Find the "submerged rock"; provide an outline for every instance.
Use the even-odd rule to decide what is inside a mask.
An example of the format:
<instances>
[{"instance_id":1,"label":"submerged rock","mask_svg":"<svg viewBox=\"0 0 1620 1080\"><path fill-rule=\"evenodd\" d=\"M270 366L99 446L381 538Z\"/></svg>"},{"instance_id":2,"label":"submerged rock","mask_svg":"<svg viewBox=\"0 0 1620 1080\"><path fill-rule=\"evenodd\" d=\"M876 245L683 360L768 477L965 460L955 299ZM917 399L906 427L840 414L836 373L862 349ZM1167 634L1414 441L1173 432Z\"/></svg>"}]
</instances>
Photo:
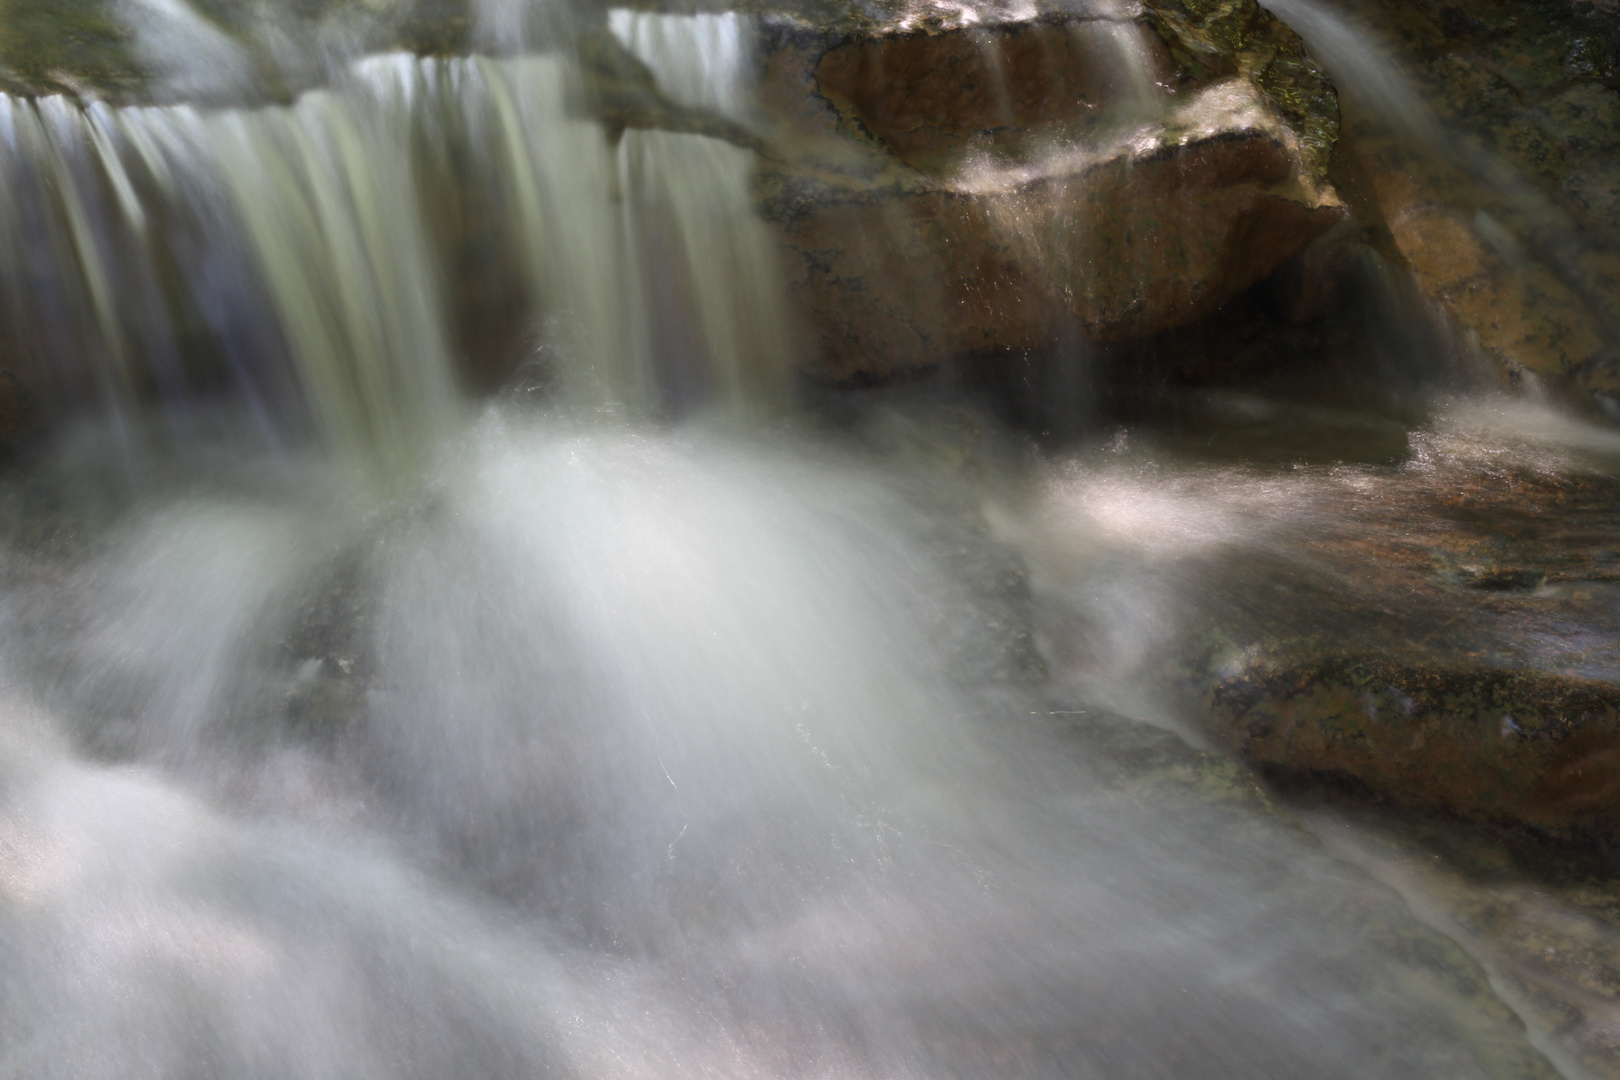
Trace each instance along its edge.
<instances>
[{"instance_id":1,"label":"submerged rock","mask_svg":"<svg viewBox=\"0 0 1620 1080\"><path fill-rule=\"evenodd\" d=\"M1184 675L1218 737L1245 759L1276 775L1312 778L1396 804L1473 820L1527 825L1547 833L1611 845L1620 835L1620 691L1613 681L1620 631L1620 560L1614 542L1620 493L1611 477L1494 467L1472 474L1409 468L1345 490L1344 517L1325 518L1287 556L1252 552L1210 576L1221 583L1199 602L1208 619Z\"/></svg>"},{"instance_id":2,"label":"submerged rock","mask_svg":"<svg viewBox=\"0 0 1620 1080\"><path fill-rule=\"evenodd\" d=\"M4 448L33 433L37 427L40 419L31 393L25 382L10 370L0 369L0 448Z\"/></svg>"},{"instance_id":3,"label":"submerged rock","mask_svg":"<svg viewBox=\"0 0 1620 1080\"><path fill-rule=\"evenodd\" d=\"M1333 816L1311 813L1312 825L1334 853L1364 868L1405 896L1420 896L1430 917L1487 968L1493 986L1528 1025L1541 1030L1562 1050L1561 1075L1574 1075L1571 1062L1595 1080L1620 1078L1620 1055L1616 1055L1616 989L1620 984L1620 940L1616 934L1615 912L1620 911L1620 884L1607 857L1585 858L1565 846L1536 843L1514 830L1427 819L1374 810L1352 814L1342 801L1333 803Z\"/></svg>"},{"instance_id":4,"label":"submerged rock","mask_svg":"<svg viewBox=\"0 0 1620 1080\"><path fill-rule=\"evenodd\" d=\"M1273 848L1296 834L1311 854L1274 886L1286 893L1308 889L1313 873L1306 867L1324 854L1332 858L1333 902L1313 901L1313 909L1326 925L1343 920L1358 926L1385 979L1443 994L1456 1024L1450 1034L1475 1055L1483 1077L1550 1077L1561 1075L1540 1040L1528 1036L1520 997L1509 997L1498 983L1502 971L1497 955L1409 904L1400 883L1372 858L1351 849L1313 820L1303 829L1291 805L1274 801L1249 772L1221 753L1195 750L1171 732L1112 714L1107 709L1064 702L1030 719L1063 735L1060 751L1081 758L1116 790L1189 812L1225 837L1249 835ZM1561 951L1584 947L1535 987L1553 1008L1533 1011L1535 1025L1575 1045L1596 1076L1615 1076L1604 1042L1612 952L1600 926L1571 926L1572 889L1551 895L1521 873L1512 876L1506 888L1485 892L1476 886L1441 895L1444 901L1462 900L1446 914L1470 916L1468 930L1493 915L1500 922L1530 908L1534 928L1519 927L1522 937L1534 935L1538 955L1550 940ZM1554 968L1553 948L1534 958L1546 968ZM1388 984L1364 991L1369 998L1397 991Z\"/></svg>"},{"instance_id":5,"label":"submerged rock","mask_svg":"<svg viewBox=\"0 0 1620 1080\"><path fill-rule=\"evenodd\" d=\"M1227 729L1244 757L1261 767L1278 767L1297 773L1337 774L1402 803L1485 820L1514 820L1555 829L1620 812L1620 688L1599 681L1540 673L1364 657L1282 662L1224 680L1212 690L1210 707L1215 721Z\"/></svg>"}]
</instances>

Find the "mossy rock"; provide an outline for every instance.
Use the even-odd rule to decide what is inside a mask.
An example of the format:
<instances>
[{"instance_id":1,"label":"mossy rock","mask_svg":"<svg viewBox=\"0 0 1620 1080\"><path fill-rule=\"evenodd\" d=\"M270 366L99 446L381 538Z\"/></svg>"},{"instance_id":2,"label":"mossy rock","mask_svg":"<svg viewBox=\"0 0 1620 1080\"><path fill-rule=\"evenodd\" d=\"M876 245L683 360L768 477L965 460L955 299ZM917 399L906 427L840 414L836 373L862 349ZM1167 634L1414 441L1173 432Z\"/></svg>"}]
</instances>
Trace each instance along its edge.
<instances>
[{"instance_id":1,"label":"mossy rock","mask_svg":"<svg viewBox=\"0 0 1620 1080\"><path fill-rule=\"evenodd\" d=\"M0 77L7 92L28 94L63 92L80 96L95 92L118 99L137 97L145 91L149 78L132 53L132 32L111 14L107 0L6 0L0 7Z\"/></svg>"},{"instance_id":2,"label":"mossy rock","mask_svg":"<svg viewBox=\"0 0 1620 1080\"><path fill-rule=\"evenodd\" d=\"M1154 25L1176 56L1200 81L1240 73L1260 87L1300 139L1302 155L1314 178L1325 181L1332 153L1338 139L1340 119L1337 94L1323 69L1308 55L1298 35L1252 0L1148 0L1145 6Z\"/></svg>"},{"instance_id":3,"label":"mossy rock","mask_svg":"<svg viewBox=\"0 0 1620 1080\"><path fill-rule=\"evenodd\" d=\"M1219 683L1210 695L1210 714L1240 754L1256 764L1290 772L1337 776L1378 796L1475 819L1520 822L1555 831L1611 829L1620 818L1620 686L1545 672L1501 671L1371 657L1350 657L1298 662L1250 671Z\"/></svg>"},{"instance_id":4,"label":"mossy rock","mask_svg":"<svg viewBox=\"0 0 1620 1080\"><path fill-rule=\"evenodd\" d=\"M286 0L267 6L246 0L196 0L190 7L203 22L240 46L258 78L241 93L243 104L285 99L303 89L310 73L284 72L272 56L271 35L316 42L324 31L338 31L368 51L402 49L428 55L465 54L472 46L469 0ZM141 103L159 94L161 74L143 64L135 29L120 16L114 0L0 0L0 89L21 95L62 94L83 99L98 98L120 103Z\"/></svg>"}]
</instances>

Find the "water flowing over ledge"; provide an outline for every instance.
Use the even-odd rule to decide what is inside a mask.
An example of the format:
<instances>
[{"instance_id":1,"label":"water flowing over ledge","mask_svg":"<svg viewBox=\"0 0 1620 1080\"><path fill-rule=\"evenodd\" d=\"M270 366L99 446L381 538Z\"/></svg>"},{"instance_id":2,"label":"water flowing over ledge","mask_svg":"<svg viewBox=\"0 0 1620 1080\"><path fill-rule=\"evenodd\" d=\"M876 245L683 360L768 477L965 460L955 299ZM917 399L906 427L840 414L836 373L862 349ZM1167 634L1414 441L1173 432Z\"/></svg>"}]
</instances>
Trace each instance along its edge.
<instances>
[{"instance_id":1,"label":"water flowing over ledge","mask_svg":"<svg viewBox=\"0 0 1620 1080\"><path fill-rule=\"evenodd\" d=\"M222 380L264 416L287 412L289 382L308 405L323 440L342 453L408 462L455 423L458 376L443 267L474 260L481 287L540 311L527 345L473 340L472 345L531 349L578 398L646 413L710 395L731 409L778 407L785 401L788 359L776 256L748 197L749 154L715 139L635 130L611 144L596 123L570 117L571 70L556 58L421 60L400 54L357 62L337 89L309 93L291 108L212 112L186 106L79 110L60 98L0 100L10 199L3 224L10 254L3 276L12 351L67 401L98 397L113 411L130 411L154 392L178 406ZM455 234L446 218L478 219L482 232Z\"/></svg>"},{"instance_id":2,"label":"water flowing over ledge","mask_svg":"<svg viewBox=\"0 0 1620 1080\"><path fill-rule=\"evenodd\" d=\"M487 1L446 56L372 51L371 27L412 18L418 5L360 5L261 19L150 0L123 4L153 82L118 106L87 93L0 97L0 352L57 411L0 469L0 1073L30 1078L381 1077L1573 1077L1610 1075L1620 740L1617 439L1610 430L1469 383L1467 335L1431 316L1399 253L1335 194L1336 95L1298 39L1253 3L913 4L680 15Z\"/></svg>"}]
</instances>

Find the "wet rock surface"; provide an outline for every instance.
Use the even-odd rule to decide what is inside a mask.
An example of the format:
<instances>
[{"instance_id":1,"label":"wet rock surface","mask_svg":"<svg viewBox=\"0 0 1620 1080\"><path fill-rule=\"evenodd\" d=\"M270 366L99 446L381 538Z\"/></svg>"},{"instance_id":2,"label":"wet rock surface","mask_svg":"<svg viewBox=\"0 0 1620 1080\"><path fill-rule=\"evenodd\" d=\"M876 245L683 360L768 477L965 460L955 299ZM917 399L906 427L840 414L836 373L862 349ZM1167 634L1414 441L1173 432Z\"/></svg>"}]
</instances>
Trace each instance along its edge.
<instances>
[{"instance_id":1,"label":"wet rock surface","mask_svg":"<svg viewBox=\"0 0 1620 1080\"><path fill-rule=\"evenodd\" d=\"M1384 69L1342 55L1336 58L1345 95L1345 128L1333 176L1358 215L1384 233L1385 250L1408 267L1423 293L1458 326L1464 344L1490 359L1501 381L1544 389L1605 413L1613 410L1620 329L1620 202L1612 119L1620 103L1615 63L1620 41L1612 8L1507 0L1401 3L1355 0L1333 6L1332 17L1365 34ZM1308 29L1314 7L1298 4L1299 22L1331 69L1335 67L1332 27ZM1387 72L1411 81L1415 97L1384 79Z\"/></svg>"},{"instance_id":2,"label":"wet rock surface","mask_svg":"<svg viewBox=\"0 0 1620 1080\"><path fill-rule=\"evenodd\" d=\"M1348 807L1344 802L1324 802L1320 792L1290 797L1287 802L1325 842L1329 851L1365 869L1427 915L1431 924L1465 947L1489 973L1496 991L1529 1023L1548 1033L1561 1055L1558 1063L1565 1076L1578 1071L1605 1080L1620 1075L1620 886L1610 861L1544 845L1512 831L1436 821L1415 822L1392 813Z\"/></svg>"},{"instance_id":3,"label":"wet rock surface","mask_svg":"<svg viewBox=\"0 0 1620 1080\"><path fill-rule=\"evenodd\" d=\"M1488 819L1515 819L1556 828L1611 814L1620 806L1620 764L1616 750L1620 695L1612 685L1576 679L1441 666L1422 659L1402 665L1379 658L1351 658L1299 663L1287 662L1220 682L1209 697L1213 722L1230 728L1244 757L1256 763L1292 771L1344 776L1405 803Z\"/></svg>"},{"instance_id":4,"label":"wet rock surface","mask_svg":"<svg viewBox=\"0 0 1620 1080\"><path fill-rule=\"evenodd\" d=\"M1385 472L1341 469L1310 495L1309 524L1280 545L1245 551L1240 561L1206 568L1202 581L1223 583L1201 595L1188 680L1219 737L1245 758L1267 769L1313 775L1395 803L1480 820L1507 821L1608 846L1620 821L1620 696L1612 677L1620 665L1620 559L1615 544L1620 488L1606 472L1546 472L1520 465L1426 467L1419 461Z\"/></svg>"},{"instance_id":5,"label":"wet rock surface","mask_svg":"<svg viewBox=\"0 0 1620 1080\"><path fill-rule=\"evenodd\" d=\"M1118 725L1118 713L1142 718L1115 750L1134 763L1122 782L1187 784L1213 798L1217 775L1237 776L1232 793L1260 780L1256 803L1320 836L1328 851L1391 888L1414 915L1478 963L1498 1000L1528 1024L1559 1075L1619 1076L1615 975L1620 965L1614 856L1620 807L1614 796L1620 647L1614 440L1599 428L1579 428L1571 442L1546 441L1530 415L1505 404L1444 415L1401 436L1408 445L1391 456L1385 431L1300 402L1287 406L1208 395L1202 427L1185 417L1125 428L1061 463L1041 491L1051 530L1017 541L1028 558L1040 639L1056 687L1072 688L1049 722ZM1176 737L1149 724L1179 727L1199 751L1182 744L1174 767L1162 755Z\"/></svg>"},{"instance_id":6,"label":"wet rock surface","mask_svg":"<svg viewBox=\"0 0 1620 1080\"><path fill-rule=\"evenodd\" d=\"M1266 275L1340 218L1339 203L1319 169L1337 122L1332 93L1289 32L1252 5L1229 6L1227 23L1169 5L1078 17L1051 12L983 25L922 24L898 16L852 35L768 22L761 96L783 156L761 168L762 206L786 244L789 282L812 338L812 370L828 378L881 377L935 366L948 357L1048 348L1066 341L1130 339L1160 333L1204 316Z\"/></svg>"}]
</instances>

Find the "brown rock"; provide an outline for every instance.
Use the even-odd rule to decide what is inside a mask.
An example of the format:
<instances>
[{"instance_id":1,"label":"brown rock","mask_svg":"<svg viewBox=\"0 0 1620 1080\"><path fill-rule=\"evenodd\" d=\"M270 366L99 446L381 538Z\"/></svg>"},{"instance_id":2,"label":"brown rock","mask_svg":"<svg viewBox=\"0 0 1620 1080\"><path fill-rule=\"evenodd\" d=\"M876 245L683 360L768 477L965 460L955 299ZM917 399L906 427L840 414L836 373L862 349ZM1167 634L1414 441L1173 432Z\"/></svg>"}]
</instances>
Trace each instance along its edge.
<instances>
[{"instance_id":1,"label":"brown rock","mask_svg":"<svg viewBox=\"0 0 1620 1080\"><path fill-rule=\"evenodd\" d=\"M1606 347L1602 327L1588 306L1543 263L1527 260L1508 261L1487 247L1478 224L1464 221L1454 211L1430 206L1411 210L1390 222L1390 232L1422 292L1439 303L1488 355L1494 357L1507 377L1518 378L1524 369L1541 376L1565 377L1593 361Z\"/></svg>"},{"instance_id":2,"label":"brown rock","mask_svg":"<svg viewBox=\"0 0 1620 1080\"><path fill-rule=\"evenodd\" d=\"M1135 49L1144 68L1142 77L1160 85L1175 81L1175 64L1164 43L1143 24L1086 20L1071 22L1031 22L982 30L970 29L941 34L904 33L858 39L827 51L815 66L816 84L833 107L854 116L877 138L906 161L924 166L959 154L967 143L986 136L1027 140L1033 129L1078 124L1130 95L1129 76L1120 69L1119 49Z\"/></svg>"},{"instance_id":3,"label":"brown rock","mask_svg":"<svg viewBox=\"0 0 1620 1080\"><path fill-rule=\"evenodd\" d=\"M1359 141L1355 144L1373 170L1372 185L1393 249L1408 268L1419 291L1443 311L1473 347L1489 359L1505 382L1517 383L1528 373L1535 382L1560 387L1577 379L1606 354L1612 335L1602 314L1552 266L1520 246L1508 230L1483 209L1468 216L1464 208L1434 199L1441 182L1425 183L1401 167L1402 157L1375 142Z\"/></svg>"},{"instance_id":4,"label":"brown rock","mask_svg":"<svg viewBox=\"0 0 1620 1080\"><path fill-rule=\"evenodd\" d=\"M1342 0L1340 12L1368 28L1372 48L1386 52L1409 73L1418 96L1431 114L1377 115L1350 87L1335 179L1347 155L1366 181L1360 200L1350 197L1358 217L1373 230L1387 229L1388 254L1409 266L1416 286L1507 384L1527 383L1620 416L1620 247L1620 185L1612 118L1619 104L1620 38L1585 5L1548 5L1529 0Z\"/></svg>"},{"instance_id":5,"label":"brown rock","mask_svg":"<svg viewBox=\"0 0 1620 1080\"><path fill-rule=\"evenodd\" d=\"M1335 193L1310 170L1301 137L1256 79L1238 75L1196 81L1147 20L1047 18L996 26L860 34L828 42L811 35L782 34L767 52L762 95L776 122L775 142L789 148L761 171L763 206L786 246L790 287L814 341L814 371L834 379L893 374L935 365L952 356L1040 349L1076 337L1109 342L1155 335L1200 318L1265 276L1343 216ZM1120 49L1136 58L1135 76L1120 61Z\"/></svg>"},{"instance_id":6,"label":"brown rock","mask_svg":"<svg viewBox=\"0 0 1620 1080\"><path fill-rule=\"evenodd\" d=\"M1292 540L1286 555L1246 552L1239 564L1213 572L1207 580L1226 582L1206 602L1206 635L1192 646L1191 687L1219 739L1254 764L1285 773L1338 777L1356 790L1391 802L1481 821L1507 822L1611 842L1620 838L1620 685L1611 680L1620 655L1620 554L1620 484L1605 473L1530 469L1505 465L1385 470L1375 484L1351 483L1317 507L1311 531Z\"/></svg>"},{"instance_id":7,"label":"brown rock","mask_svg":"<svg viewBox=\"0 0 1620 1080\"><path fill-rule=\"evenodd\" d=\"M1402 803L1477 819L1523 822L1553 829L1620 812L1620 686L1551 674L1394 663L1383 658L1363 657L1300 663L1248 673L1221 683L1212 694L1213 715L1229 730L1242 756L1254 763L1298 772L1347 776L1369 791Z\"/></svg>"}]
</instances>

